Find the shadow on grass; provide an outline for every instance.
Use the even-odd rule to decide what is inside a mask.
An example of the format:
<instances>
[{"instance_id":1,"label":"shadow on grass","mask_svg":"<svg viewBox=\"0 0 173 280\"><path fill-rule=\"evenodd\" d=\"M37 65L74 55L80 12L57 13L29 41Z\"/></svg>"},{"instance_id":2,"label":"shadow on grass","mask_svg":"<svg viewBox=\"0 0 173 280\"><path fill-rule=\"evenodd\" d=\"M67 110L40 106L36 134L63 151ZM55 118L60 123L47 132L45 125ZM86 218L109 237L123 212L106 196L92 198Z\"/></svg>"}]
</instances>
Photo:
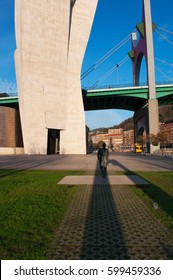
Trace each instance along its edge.
<instances>
[{"instance_id":1,"label":"shadow on grass","mask_svg":"<svg viewBox=\"0 0 173 280\"><path fill-rule=\"evenodd\" d=\"M173 195L171 195L167 192L162 189L157 185L151 182L150 178L146 175L146 176L143 175L149 172L139 172L135 172L128 169L117 161L115 160L110 160L109 162L116 166L120 167L123 171L117 171L116 174L131 175L136 175L140 177L142 179L148 182L148 185L136 185L135 187L139 189L143 192L143 194L147 196L151 203L153 208L160 209L164 211L166 215L172 218L172 222L171 222L168 217L168 221L166 223L170 229L172 229L173 232ZM156 172L155 176L161 176L162 172Z\"/></svg>"},{"instance_id":2,"label":"shadow on grass","mask_svg":"<svg viewBox=\"0 0 173 280\"><path fill-rule=\"evenodd\" d=\"M149 200L149 201L152 205L152 208L156 210L155 212L159 218L161 218L163 221L173 233L173 196L172 196L165 191L164 191L158 186L150 183L150 185L146 186L143 185L139 186L138 187ZM143 178L142 175L141 178Z\"/></svg>"},{"instance_id":3,"label":"shadow on grass","mask_svg":"<svg viewBox=\"0 0 173 280\"><path fill-rule=\"evenodd\" d=\"M170 195L159 188L158 186L152 184L147 187L146 186L142 186L140 187L145 194L149 197L155 202L169 215L173 217L173 196Z\"/></svg>"},{"instance_id":4,"label":"shadow on grass","mask_svg":"<svg viewBox=\"0 0 173 280\"><path fill-rule=\"evenodd\" d=\"M23 172L25 169L21 169L23 170L0 170L0 178L8 177L9 176Z\"/></svg>"},{"instance_id":5,"label":"shadow on grass","mask_svg":"<svg viewBox=\"0 0 173 280\"><path fill-rule=\"evenodd\" d=\"M153 184L147 176L143 176L142 173L143 172L136 172L129 170L124 166L115 160L112 160L111 163L122 168L123 171L116 172L116 174L132 175L136 175L140 177L141 179L145 180L150 184L148 185L142 185L138 187L146 194L146 195L160 206L167 214L172 216L173 218L173 196L172 196L155 184ZM162 173L158 172L157 171L155 176L158 176Z\"/></svg>"}]
</instances>

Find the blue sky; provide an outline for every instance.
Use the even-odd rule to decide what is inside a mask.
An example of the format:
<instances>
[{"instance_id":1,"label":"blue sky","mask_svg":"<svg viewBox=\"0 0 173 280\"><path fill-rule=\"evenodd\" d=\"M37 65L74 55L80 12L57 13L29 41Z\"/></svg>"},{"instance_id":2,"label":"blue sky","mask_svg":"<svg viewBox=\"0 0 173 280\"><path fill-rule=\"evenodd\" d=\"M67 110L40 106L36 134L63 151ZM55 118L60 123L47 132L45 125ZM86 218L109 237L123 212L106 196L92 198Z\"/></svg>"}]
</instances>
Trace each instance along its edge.
<instances>
[{"instance_id":1,"label":"blue sky","mask_svg":"<svg viewBox=\"0 0 173 280\"><path fill-rule=\"evenodd\" d=\"M14 64L15 39L14 28L14 1L12 0L0 0L0 92L8 92L8 93L17 91L16 86L16 82Z\"/></svg>"},{"instance_id":2,"label":"blue sky","mask_svg":"<svg viewBox=\"0 0 173 280\"><path fill-rule=\"evenodd\" d=\"M141 22L142 10L142 0L127 0L123 1L109 0L99 0L97 9L91 33L83 63L82 73L91 66L110 50L128 36L131 32L135 31L135 25ZM17 91L14 63L15 40L14 25L14 0L0 0L0 92L4 92L13 93ZM161 33L172 43L167 42L154 31L154 47L156 71L156 81L159 82L165 81L169 84L169 79L173 79L173 67L169 64L173 63L173 38L173 34L157 30ZM120 110L107 110L101 111L86 112L86 122L90 129L103 126L111 126L119 123L129 117L133 116L133 112ZM152 21L160 28L173 32L173 0L151 0L152 16ZM82 81L82 85L90 87L102 77L114 66L127 56L128 51L131 50L131 42L129 41L124 45L112 56ZM132 84L132 67L130 59L129 59L106 79L99 84L100 86L105 85ZM143 61L141 69L140 82L146 82L146 74L145 61Z\"/></svg>"}]
</instances>

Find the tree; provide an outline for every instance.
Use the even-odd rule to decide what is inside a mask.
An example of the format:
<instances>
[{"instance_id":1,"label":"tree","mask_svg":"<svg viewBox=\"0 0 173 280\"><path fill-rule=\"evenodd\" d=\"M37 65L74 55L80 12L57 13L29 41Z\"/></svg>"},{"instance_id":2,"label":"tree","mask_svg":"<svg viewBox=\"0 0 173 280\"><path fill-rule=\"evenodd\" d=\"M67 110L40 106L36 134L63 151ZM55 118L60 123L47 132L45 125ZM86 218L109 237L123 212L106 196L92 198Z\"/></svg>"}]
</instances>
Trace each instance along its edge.
<instances>
[{"instance_id":1,"label":"tree","mask_svg":"<svg viewBox=\"0 0 173 280\"><path fill-rule=\"evenodd\" d=\"M169 140L169 136L167 132L165 131L160 131L158 134L158 138L161 145L162 154L163 156L163 152L164 146Z\"/></svg>"},{"instance_id":2,"label":"tree","mask_svg":"<svg viewBox=\"0 0 173 280\"><path fill-rule=\"evenodd\" d=\"M154 146L158 146L159 142L159 138L157 133L157 135L151 134L149 134L148 138L150 143Z\"/></svg>"},{"instance_id":3,"label":"tree","mask_svg":"<svg viewBox=\"0 0 173 280\"><path fill-rule=\"evenodd\" d=\"M157 135L151 134L149 136L149 141L152 145L157 146L158 146L160 142L162 149L162 155L163 153L163 149L165 144L169 142L169 134L165 131L159 131L161 132L157 133Z\"/></svg>"},{"instance_id":4,"label":"tree","mask_svg":"<svg viewBox=\"0 0 173 280\"><path fill-rule=\"evenodd\" d=\"M164 143L169 141L168 137L169 139L169 137L167 132L165 131L160 131L157 135L158 139L161 144L165 144Z\"/></svg>"},{"instance_id":5,"label":"tree","mask_svg":"<svg viewBox=\"0 0 173 280\"><path fill-rule=\"evenodd\" d=\"M136 140L137 140L137 143L142 145L143 147L145 143L146 145L147 139L146 134L142 135L139 135Z\"/></svg>"}]
</instances>

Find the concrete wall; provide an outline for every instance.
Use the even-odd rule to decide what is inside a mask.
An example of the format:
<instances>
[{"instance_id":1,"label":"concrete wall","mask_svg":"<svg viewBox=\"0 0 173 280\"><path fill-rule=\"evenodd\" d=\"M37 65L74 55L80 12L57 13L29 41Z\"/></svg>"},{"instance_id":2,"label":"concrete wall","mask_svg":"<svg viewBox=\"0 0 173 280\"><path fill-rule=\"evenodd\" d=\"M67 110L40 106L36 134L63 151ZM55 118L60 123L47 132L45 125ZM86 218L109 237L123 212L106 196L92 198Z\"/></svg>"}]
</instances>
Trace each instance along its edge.
<instances>
[{"instance_id":1,"label":"concrete wall","mask_svg":"<svg viewBox=\"0 0 173 280\"><path fill-rule=\"evenodd\" d=\"M98 0L48 0L15 0L15 22L17 49L15 55L16 72L17 78L19 101L23 136L25 152L29 154L47 154L47 140L48 128L60 130L60 153L69 154L86 154L85 119L81 90L80 75L83 58L88 40Z\"/></svg>"},{"instance_id":2,"label":"concrete wall","mask_svg":"<svg viewBox=\"0 0 173 280\"><path fill-rule=\"evenodd\" d=\"M2 106L0 106L0 148L10 148L23 147L22 133L21 130L20 118L18 109Z\"/></svg>"}]
</instances>

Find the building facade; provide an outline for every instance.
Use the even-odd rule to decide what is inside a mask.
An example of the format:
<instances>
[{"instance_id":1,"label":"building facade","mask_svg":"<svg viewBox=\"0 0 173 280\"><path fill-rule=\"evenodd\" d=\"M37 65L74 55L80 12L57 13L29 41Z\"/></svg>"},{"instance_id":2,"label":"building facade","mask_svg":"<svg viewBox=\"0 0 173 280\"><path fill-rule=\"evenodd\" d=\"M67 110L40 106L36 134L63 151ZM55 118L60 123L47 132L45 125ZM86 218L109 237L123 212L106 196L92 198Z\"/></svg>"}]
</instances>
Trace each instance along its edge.
<instances>
[{"instance_id":1,"label":"building facade","mask_svg":"<svg viewBox=\"0 0 173 280\"><path fill-rule=\"evenodd\" d=\"M159 125L159 131L163 133L165 137L164 136L165 140L164 143L161 143L162 146L169 148L173 148L173 121L172 123L162 124Z\"/></svg>"},{"instance_id":2,"label":"building facade","mask_svg":"<svg viewBox=\"0 0 173 280\"><path fill-rule=\"evenodd\" d=\"M130 147L128 148L134 147L134 131L133 129L129 129L131 130L123 131L123 146L127 148Z\"/></svg>"}]
</instances>

